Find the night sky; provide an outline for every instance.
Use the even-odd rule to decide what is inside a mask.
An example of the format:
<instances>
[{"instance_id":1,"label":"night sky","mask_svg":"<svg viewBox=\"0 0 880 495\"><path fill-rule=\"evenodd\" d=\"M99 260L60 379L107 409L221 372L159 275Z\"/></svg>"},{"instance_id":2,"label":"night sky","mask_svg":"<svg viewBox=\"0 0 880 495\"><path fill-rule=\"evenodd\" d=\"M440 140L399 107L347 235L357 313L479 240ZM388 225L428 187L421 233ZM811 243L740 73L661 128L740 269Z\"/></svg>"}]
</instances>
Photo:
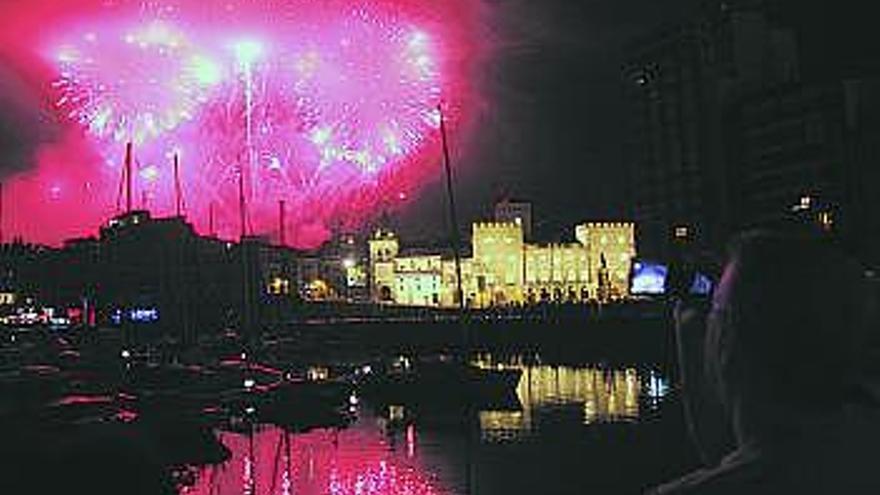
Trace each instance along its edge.
<instances>
[{"instance_id":1,"label":"night sky","mask_svg":"<svg viewBox=\"0 0 880 495\"><path fill-rule=\"evenodd\" d=\"M626 212L626 178L622 154L625 137L625 111L620 75L626 43L658 26L697 10L698 0L659 2L648 0L540 0L494 0L489 3L490 21L498 38L493 67L488 67L484 87L489 100L476 137L458 167L459 216L464 227L476 219L491 219L493 202L500 197L524 198L534 202L536 235L548 241L573 236L572 225L586 219L622 219ZM443 211L436 208L444 202L442 182L430 185L418 202L400 216L397 223L407 235L421 239L437 238L436 229L443 224Z\"/></svg>"},{"instance_id":2,"label":"night sky","mask_svg":"<svg viewBox=\"0 0 880 495\"><path fill-rule=\"evenodd\" d=\"M479 140L461 164L457 185L461 197L459 209L465 227L471 220L491 218L493 201L502 196L529 199L534 203L537 240L550 241L571 239L573 225L587 219L627 219L630 214L624 151L627 137L626 111L620 70L628 43L665 25L693 17L712 2L708 0L678 0L661 2L646 0L492 0L490 18L503 42L497 47L496 58L485 85L491 107L484 120ZM880 38L867 0L777 0L770 12L775 21L795 30L799 37L801 66L805 78L817 79L865 71L865 64L876 66L876 51ZM431 231L438 225L436 206L444 200L438 182L398 221L404 231L422 239L436 237Z\"/></svg>"}]
</instances>

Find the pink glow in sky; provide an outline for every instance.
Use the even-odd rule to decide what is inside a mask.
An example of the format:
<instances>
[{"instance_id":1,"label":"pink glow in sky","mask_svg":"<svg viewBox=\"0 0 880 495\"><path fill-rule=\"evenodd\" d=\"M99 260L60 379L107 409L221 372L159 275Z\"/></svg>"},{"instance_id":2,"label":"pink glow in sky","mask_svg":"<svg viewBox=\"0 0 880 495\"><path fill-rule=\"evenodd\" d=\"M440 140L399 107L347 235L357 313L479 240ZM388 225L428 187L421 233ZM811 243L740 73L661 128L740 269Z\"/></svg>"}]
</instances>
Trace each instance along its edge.
<instances>
[{"instance_id":1,"label":"pink glow in sky","mask_svg":"<svg viewBox=\"0 0 880 495\"><path fill-rule=\"evenodd\" d=\"M221 237L234 238L238 232L238 172L244 171L250 233L278 236L278 201L287 202L286 240L300 247L313 247L323 242L334 228L353 228L385 209L391 209L412 198L422 183L440 175L439 104L456 143L460 142L480 103L472 80L484 58L478 0L328 0L198 1L60 1L12 2L0 6L5 31L0 36L0 52L35 89L58 132L34 149L33 166L6 179L4 231L34 241L56 244L66 238L90 234L117 209L125 142L133 141L136 161L135 204L162 216L174 213L173 155L179 154L187 217L201 233L208 233L209 208L216 212L215 229Z\"/></svg>"}]
</instances>

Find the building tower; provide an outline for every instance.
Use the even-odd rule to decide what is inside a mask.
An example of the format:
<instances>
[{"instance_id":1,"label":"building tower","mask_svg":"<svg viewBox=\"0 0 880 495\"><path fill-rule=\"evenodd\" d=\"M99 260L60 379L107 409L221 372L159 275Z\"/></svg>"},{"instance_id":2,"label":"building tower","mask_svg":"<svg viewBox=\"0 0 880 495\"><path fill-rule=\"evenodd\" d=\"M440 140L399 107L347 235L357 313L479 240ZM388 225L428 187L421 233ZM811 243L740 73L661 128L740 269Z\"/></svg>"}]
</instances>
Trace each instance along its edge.
<instances>
[{"instance_id":1,"label":"building tower","mask_svg":"<svg viewBox=\"0 0 880 495\"><path fill-rule=\"evenodd\" d=\"M394 261L399 254L399 242L395 234L388 231L379 230L368 240L369 256L369 277L370 297L373 302L394 302L395 265Z\"/></svg>"}]
</instances>

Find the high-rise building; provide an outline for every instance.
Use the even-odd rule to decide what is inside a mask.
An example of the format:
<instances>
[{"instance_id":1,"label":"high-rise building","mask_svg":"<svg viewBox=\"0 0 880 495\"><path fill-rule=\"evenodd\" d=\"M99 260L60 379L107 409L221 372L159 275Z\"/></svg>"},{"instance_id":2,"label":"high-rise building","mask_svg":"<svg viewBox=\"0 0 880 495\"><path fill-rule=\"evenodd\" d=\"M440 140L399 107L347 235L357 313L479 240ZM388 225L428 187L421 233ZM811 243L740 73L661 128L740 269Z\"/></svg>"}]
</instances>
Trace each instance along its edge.
<instances>
[{"instance_id":1,"label":"high-rise building","mask_svg":"<svg viewBox=\"0 0 880 495\"><path fill-rule=\"evenodd\" d=\"M767 225L797 217L838 235L860 256L867 257L877 247L878 229L878 172L880 125L876 116L880 110L880 79L849 79L790 84L751 94L741 99L730 112L731 132L730 161L738 172L733 183L738 227Z\"/></svg>"},{"instance_id":2,"label":"high-rise building","mask_svg":"<svg viewBox=\"0 0 880 495\"><path fill-rule=\"evenodd\" d=\"M745 91L798 78L796 46L793 32L773 25L766 18L759 2L727 2L718 4L698 19L659 31L632 44L624 71L626 93L631 106L631 154L629 159L635 221L639 224L640 245L648 256L662 258L669 255L676 232L686 232L695 244L714 245L728 234L728 180L730 173L725 160L724 109L735 97Z\"/></svg>"}]
</instances>

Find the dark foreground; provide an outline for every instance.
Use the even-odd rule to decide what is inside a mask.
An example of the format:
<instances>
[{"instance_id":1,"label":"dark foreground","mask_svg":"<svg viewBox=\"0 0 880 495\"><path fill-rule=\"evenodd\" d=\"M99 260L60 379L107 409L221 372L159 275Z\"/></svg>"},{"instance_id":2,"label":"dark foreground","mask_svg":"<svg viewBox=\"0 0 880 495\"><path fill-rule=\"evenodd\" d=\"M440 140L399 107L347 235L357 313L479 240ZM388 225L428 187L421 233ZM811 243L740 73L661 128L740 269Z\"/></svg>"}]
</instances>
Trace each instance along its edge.
<instances>
[{"instance_id":1,"label":"dark foreground","mask_svg":"<svg viewBox=\"0 0 880 495\"><path fill-rule=\"evenodd\" d=\"M30 493L118 493L277 494L582 493L599 490L603 493L633 493L683 472L693 463L685 436L677 396L670 384L664 339L650 333L657 325L610 327L589 339L580 328L532 325L484 325L475 340L482 351L472 361L483 368L518 368L523 371L512 401L455 406L455 391L439 390L412 398L373 397L353 386L338 417L288 412L310 408L299 395L282 418L248 411L249 403L230 396L193 418L178 412L190 409L190 402L159 401L146 406L123 380L98 379L126 372L91 369L83 364L92 350L60 350L69 357L60 360L40 344L16 353L8 342L4 348L6 368L3 383L3 493L23 487ZM387 325L361 340L351 327L327 328L320 339L313 328L299 328L275 337L275 353L265 353L266 368L283 370L281 380L302 377L329 381L362 371L364 363L379 356L430 354L454 344L451 330L431 325L406 329ZM11 364L25 353L45 363L41 369L31 362L27 378ZM300 344L295 354L278 350L293 347L292 340ZM49 403L51 407L33 408L35 402ZM64 384L50 378L60 372ZM257 385L268 379L260 374ZM26 380L28 387L12 379Z\"/></svg>"}]
</instances>

